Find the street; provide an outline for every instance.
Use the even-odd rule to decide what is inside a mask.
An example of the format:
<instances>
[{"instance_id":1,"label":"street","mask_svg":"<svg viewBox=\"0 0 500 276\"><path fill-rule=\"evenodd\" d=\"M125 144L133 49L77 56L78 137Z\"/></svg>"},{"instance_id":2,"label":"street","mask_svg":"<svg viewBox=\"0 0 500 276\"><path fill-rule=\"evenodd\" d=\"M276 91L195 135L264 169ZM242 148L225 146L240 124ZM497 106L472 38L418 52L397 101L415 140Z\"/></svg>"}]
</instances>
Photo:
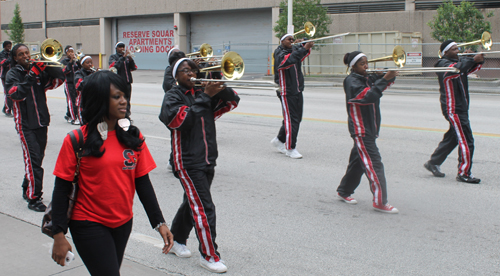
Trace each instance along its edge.
<instances>
[{"instance_id":1,"label":"street","mask_svg":"<svg viewBox=\"0 0 500 276\"><path fill-rule=\"evenodd\" d=\"M222 258L228 266L227 275L487 275L500 274L500 199L500 127L499 118L500 94L471 94L470 120L475 137L473 174L482 180L478 186L455 181L458 154L456 149L441 167L447 177L437 179L423 167L449 126L440 112L439 93L422 91L412 92L388 88L381 100L382 128L377 142L385 168L389 203L400 210L400 214L383 214L373 210L371 193L365 176L353 197L360 202L356 205L348 205L336 199L336 189L345 171L353 142L347 130L344 91L340 88L306 88L304 95L304 116L298 137L297 148L304 157L297 160L286 157L271 146L270 140L277 135L282 120L279 100L272 90L239 89L240 105L232 112L221 117L217 122L219 155L211 194L217 207L217 241ZM144 135L158 167L149 174L165 218L170 223L182 200L182 186L166 167L170 151L170 135L168 129L159 121L158 116L164 93L159 82L135 82L132 94L132 121ZM193 231L187 245L194 255L187 260L164 254L155 245L161 243L160 236L152 228L137 196L134 202L134 228L127 247L125 258L159 270L169 275L212 275L199 266L198 242ZM0 212L39 225L44 214L31 211L21 196L24 171L21 146L11 118L1 116ZM76 127L63 121L66 108L63 88L47 92L51 121L44 165L44 203L50 203L54 180L52 171L65 134ZM46 266L55 266L47 253ZM37 246L38 237L27 237Z\"/></svg>"}]
</instances>

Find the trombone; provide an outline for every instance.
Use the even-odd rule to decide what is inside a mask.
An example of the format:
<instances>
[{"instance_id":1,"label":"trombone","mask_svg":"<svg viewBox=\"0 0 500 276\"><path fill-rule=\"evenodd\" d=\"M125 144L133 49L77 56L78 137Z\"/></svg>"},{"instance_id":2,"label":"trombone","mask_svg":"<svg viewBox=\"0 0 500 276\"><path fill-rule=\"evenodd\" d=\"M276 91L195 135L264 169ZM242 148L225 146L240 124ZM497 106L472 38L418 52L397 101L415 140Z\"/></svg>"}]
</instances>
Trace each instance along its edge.
<instances>
[{"instance_id":1,"label":"trombone","mask_svg":"<svg viewBox=\"0 0 500 276\"><path fill-rule=\"evenodd\" d=\"M322 40L332 38L343 36L345 36L351 33L348 32L346 33L337 34L335 35L327 36L319 38L307 40L300 42L294 43L295 46L295 44L299 44L315 41Z\"/></svg>"},{"instance_id":2,"label":"trombone","mask_svg":"<svg viewBox=\"0 0 500 276\"><path fill-rule=\"evenodd\" d=\"M305 28L299 31L294 33L293 36L297 36L296 35L305 33L306 34L310 37L313 37L315 33L315 27L312 23L308 21L309 22L305 22L304 27Z\"/></svg>"},{"instance_id":3,"label":"trombone","mask_svg":"<svg viewBox=\"0 0 500 276\"><path fill-rule=\"evenodd\" d=\"M444 73L445 72L458 73L461 71L457 68L453 67L431 67L409 68L403 68L406 63L406 53L402 46L396 45L393 50L393 54L389 56L368 60L368 62L388 61L392 60L399 68L383 69L369 69L365 71L368 73L372 73L393 71L397 71L402 72L406 74L421 73L429 73L434 72L438 73L440 72Z\"/></svg>"},{"instance_id":4,"label":"trombone","mask_svg":"<svg viewBox=\"0 0 500 276\"><path fill-rule=\"evenodd\" d=\"M483 52L467 53L460 53L457 55L462 56L471 55L486 54L496 53L500 53L500 51L485 51L487 52Z\"/></svg>"},{"instance_id":5,"label":"trombone","mask_svg":"<svg viewBox=\"0 0 500 276\"><path fill-rule=\"evenodd\" d=\"M130 51L127 56L129 56L133 58L135 57L135 53L137 53L141 52L141 50L140 46L136 45L133 49L135 51Z\"/></svg>"},{"instance_id":6,"label":"trombone","mask_svg":"<svg viewBox=\"0 0 500 276\"><path fill-rule=\"evenodd\" d=\"M191 78L190 81L193 82L230 82L234 83L259 84L267 86L272 86L274 90L277 86L273 81L261 81L239 80L243 75L245 67L244 62L240 55L235 52L231 51L225 54L220 61L220 65L218 65L201 69L200 72L220 71L226 79L203 79ZM240 88L255 88L251 87L237 86Z\"/></svg>"},{"instance_id":7,"label":"trombone","mask_svg":"<svg viewBox=\"0 0 500 276\"><path fill-rule=\"evenodd\" d=\"M403 68L381 69L369 69L365 71L368 73L373 73L382 72L382 73L390 71L396 71L403 72L407 74L418 73L429 73L433 72L440 73L449 72L454 73L458 73L461 71L457 68L453 67L421 67L419 68Z\"/></svg>"},{"instance_id":8,"label":"trombone","mask_svg":"<svg viewBox=\"0 0 500 276\"><path fill-rule=\"evenodd\" d=\"M200 56L206 59L213 57L213 50L210 44L206 43L203 43L200 47L199 51L187 54L186 53L186 57L188 57L191 59L198 59L197 55L198 56Z\"/></svg>"},{"instance_id":9,"label":"trombone","mask_svg":"<svg viewBox=\"0 0 500 276\"><path fill-rule=\"evenodd\" d=\"M477 45L482 44L483 48L489 51L490 50L493 43L492 41L491 34L488 32L486 31L482 33L481 39L470 42L458 44L456 45L459 47L467 46L472 45ZM440 50L438 53L439 58L442 58L442 54Z\"/></svg>"},{"instance_id":10,"label":"trombone","mask_svg":"<svg viewBox=\"0 0 500 276\"><path fill-rule=\"evenodd\" d=\"M44 63L48 63L47 67L48 66L53 67L63 67L65 66L58 61L62 58L63 52L62 44L55 39L48 38L41 43L40 52L31 54L31 57L37 61L35 62Z\"/></svg>"},{"instance_id":11,"label":"trombone","mask_svg":"<svg viewBox=\"0 0 500 276\"><path fill-rule=\"evenodd\" d=\"M373 59L366 61L369 63L373 63L385 61L394 61L395 65L399 67L400 68L404 67L404 66L406 62L406 53L403 48L403 47L398 45L393 48L393 52L392 55L387 56Z\"/></svg>"}]
</instances>

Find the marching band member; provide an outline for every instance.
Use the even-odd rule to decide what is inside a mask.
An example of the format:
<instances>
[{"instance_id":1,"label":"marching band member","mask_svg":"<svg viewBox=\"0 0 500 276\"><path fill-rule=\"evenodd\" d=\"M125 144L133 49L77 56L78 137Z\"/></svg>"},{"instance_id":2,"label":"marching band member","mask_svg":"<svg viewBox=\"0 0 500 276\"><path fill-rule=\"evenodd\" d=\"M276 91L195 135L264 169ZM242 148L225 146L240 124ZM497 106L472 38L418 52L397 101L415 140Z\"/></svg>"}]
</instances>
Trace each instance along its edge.
<instances>
[{"instance_id":1,"label":"marching band member","mask_svg":"<svg viewBox=\"0 0 500 276\"><path fill-rule=\"evenodd\" d=\"M20 137L23 153L25 168L25 174L23 184L23 198L29 201L28 208L32 210L41 212L45 211L46 207L42 201L43 176L44 172L42 166L47 140L48 126L50 122L50 116L47 105L46 91L52 89L56 88L63 84L65 78L61 68L48 66L44 63L34 61L30 62L30 52L27 46L23 44L16 44L12 50L12 59L13 57L12 69L7 73L6 80L6 87L8 96L13 102L13 112L16 129Z\"/></svg>"},{"instance_id":2,"label":"marching band member","mask_svg":"<svg viewBox=\"0 0 500 276\"><path fill-rule=\"evenodd\" d=\"M277 47L274 53L275 62L274 67L275 82L281 87L277 92L277 95L280 99L282 105L283 119L282 125L278 134L271 142L279 151L294 159L302 158L302 156L296 149L296 145L299 128L303 113L303 100L304 80L301 66L301 62L309 55L315 42L308 42L303 45L294 45L294 39L292 34L286 34L281 37L281 45ZM297 40L298 43L303 40Z\"/></svg>"},{"instance_id":3,"label":"marching band member","mask_svg":"<svg viewBox=\"0 0 500 276\"><path fill-rule=\"evenodd\" d=\"M78 113L78 108L76 104L77 94L74 81L74 74L79 68L78 61L74 49L71 45L67 45L65 48L66 59L65 57L61 62L62 64L66 66L63 70L66 78L64 89L66 95L67 105L67 112L65 116L65 119L72 124L76 125L80 125Z\"/></svg>"},{"instance_id":4,"label":"marching band member","mask_svg":"<svg viewBox=\"0 0 500 276\"><path fill-rule=\"evenodd\" d=\"M131 85L133 82L131 71L137 70L137 67L133 58L129 55L129 51L125 49L125 43L120 41L115 44L116 53L110 56L109 61L109 68L116 68L117 74L126 80L127 84L132 92Z\"/></svg>"},{"instance_id":5,"label":"marching band member","mask_svg":"<svg viewBox=\"0 0 500 276\"><path fill-rule=\"evenodd\" d=\"M5 81L6 75L9 70L11 67L11 54L12 42L7 40L3 42L3 49L0 53L0 76L2 83L2 87L3 85L5 99L4 106L2 110L3 113L7 116L12 116L12 100L6 95L8 94L6 89L5 88Z\"/></svg>"},{"instance_id":6,"label":"marching band member","mask_svg":"<svg viewBox=\"0 0 500 276\"><path fill-rule=\"evenodd\" d=\"M175 85L176 81L172 74L172 68L176 61L180 59L185 57L185 54L176 47L174 47L168 52L167 57L168 63L169 61L169 66L167 66L165 70L163 82L163 86L162 86L165 93L168 91Z\"/></svg>"},{"instance_id":7,"label":"marching band member","mask_svg":"<svg viewBox=\"0 0 500 276\"><path fill-rule=\"evenodd\" d=\"M380 111L380 99L384 90L392 85L398 73L395 71L388 71L385 75L379 74L367 75L368 64L366 55L358 51L344 55L344 62L352 71L345 79L343 84L346 97L346 103L348 118L348 126L350 134L354 141L354 145L351 151L348 166L346 172L337 189L339 199L349 204L355 204L358 202L351 196L360 183L362 175L366 174L370 184L370 188L373 194L373 208L378 211L388 213L398 213L399 210L387 203L387 190L384 169L380 154L376 144L376 139L379 134L381 120Z\"/></svg>"},{"instance_id":8,"label":"marching band member","mask_svg":"<svg viewBox=\"0 0 500 276\"><path fill-rule=\"evenodd\" d=\"M95 72L95 70L93 66L93 61L91 57L89 56L85 56L80 60L81 66L81 68L75 72L75 80L74 78L75 87L77 91L77 95L76 104L78 108L78 117L81 123L82 114L81 116L82 111L81 102L81 94L83 90L84 82L86 77Z\"/></svg>"},{"instance_id":9,"label":"marching band member","mask_svg":"<svg viewBox=\"0 0 500 276\"><path fill-rule=\"evenodd\" d=\"M182 58L176 62L173 68L173 75L178 83L165 94L159 118L171 132L171 140L174 159L174 174L180 181L184 189L184 196L183 201L171 225L171 230L174 237L174 245L170 251L180 257L191 257L191 252L186 246L190 231L194 227L199 243L199 250L201 254L200 265L211 272L221 273L227 271L227 267L220 260L220 256L216 242L216 215L210 189L214 175L214 169L218 155L215 122L219 117L237 107L240 98L232 89L221 86L221 82L206 83L204 88L194 86L190 79L199 72L195 62L187 58Z\"/></svg>"},{"instance_id":10,"label":"marching band member","mask_svg":"<svg viewBox=\"0 0 500 276\"><path fill-rule=\"evenodd\" d=\"M440 49L444 56L435 64L435 67L454 67L459 69L460 73L437 73L440 87L440 99L442 112L445 118L450 124L449 130L445 133L443 139L440 143L424 166L428 170L436 177L443 177L446 175L440 171L440 166L457 145L459 146L459 158L458 173L455 180L475 184L480 183L480 179L473 176L471 172L473 152L474 152L474 141L468 114L469 106L468 75L479 70L484 62L484 55L478 54L473 57L458 57L459 50L457 44L452 40L446 40L441 45Z\"/></svg>"}]
</instances>

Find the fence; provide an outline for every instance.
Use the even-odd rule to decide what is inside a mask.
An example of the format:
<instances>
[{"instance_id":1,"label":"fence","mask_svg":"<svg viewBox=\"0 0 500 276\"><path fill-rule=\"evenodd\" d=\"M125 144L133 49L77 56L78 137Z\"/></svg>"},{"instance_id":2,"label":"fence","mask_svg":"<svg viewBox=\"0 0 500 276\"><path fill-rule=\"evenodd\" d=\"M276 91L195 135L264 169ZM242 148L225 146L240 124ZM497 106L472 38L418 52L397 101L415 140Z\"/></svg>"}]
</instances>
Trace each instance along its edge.
<instances>
[{"instance_id":1,"label":"fence","mask_svg":"<svg viewBox=\"0 0 500 276\"><path fill-rule=\"evenodd\" d=\"M319 41L324 43L316 43L309 57L304 60L303 65L303 70L306 75L339 75L346 74L346 67L343 63L343 57L345 53L357 50L363 51L367 55L369 59L392 55L392 50L396 44L359 43L340 43ZM234 51L240 54L244 60L245 64L245 72L251 74L266 75L273 74L273 53L278 45L269 43L233 43L229 41L211 46L214 50L214 55L221 55L226 51ZM402 46L408 54L412 53L415 55L407 57L407 64L405 67L411 68L426 67L433 67L439 58L438 55L439 43L413 43L411 44L397 44ZM485 57L487 58L482 68L477 74L479 78L500 78L500 54L492 54ZM395 67L394 62L379 62L369 67ZM416 77L436 77L435 73L425 73L412 75ZM491 50L500 50L500 43L494 43Z\"/></svg>"}]
</instances>

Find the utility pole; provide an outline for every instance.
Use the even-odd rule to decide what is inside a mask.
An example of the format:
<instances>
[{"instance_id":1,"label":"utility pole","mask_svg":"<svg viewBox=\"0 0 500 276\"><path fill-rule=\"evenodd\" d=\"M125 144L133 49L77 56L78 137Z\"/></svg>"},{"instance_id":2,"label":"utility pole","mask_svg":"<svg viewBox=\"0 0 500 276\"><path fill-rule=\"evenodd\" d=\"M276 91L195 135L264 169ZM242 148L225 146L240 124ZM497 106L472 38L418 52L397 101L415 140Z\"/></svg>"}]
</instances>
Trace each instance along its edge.
<instances>
[{"instance_id":1,"label":"utility pole","mask_svg":"<svg viewBox=\"0 0 500 276\"><path fill-rule=\"evenodd\" d=\"M287 33L292 34L294 33L293 16L293 0L288 0L288 20L287 29Z\"/></svg>"}]
</instances>

